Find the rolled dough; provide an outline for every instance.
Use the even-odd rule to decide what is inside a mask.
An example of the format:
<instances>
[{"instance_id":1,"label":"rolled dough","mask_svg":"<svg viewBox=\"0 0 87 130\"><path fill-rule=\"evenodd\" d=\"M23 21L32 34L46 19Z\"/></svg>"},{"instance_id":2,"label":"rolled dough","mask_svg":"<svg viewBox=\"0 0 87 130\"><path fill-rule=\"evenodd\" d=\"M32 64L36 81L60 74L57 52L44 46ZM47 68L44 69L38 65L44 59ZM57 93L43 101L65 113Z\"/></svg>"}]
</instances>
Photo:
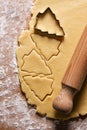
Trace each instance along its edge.
<instances>
[{"instance_id":1,"label":"rolled dough","mask_svg":"<svg viewBox=\"0 0 87 130\"><path fill-rule=\"evenodd\" d=\"M68 119L72 118L79 117L79 114L83 115L87 114L87 79L85 82L83 86L84 86L80 93L77 96L75 101L74 102L74 108L70 115L66 116L60 114L55 110L53 109L52 104L53 99L57 96L61 89L61 81L63 77L70 60L76 46L79 40L84 28L87 23L87 0L82 0L84 1L78 0L36 0L32 11L32 16L29 25L29 29L23 31L18 40L19 44L19 46L17 50L17 56L19 71L19 76L22 90L25 94L29 104L37 106L36 107L37 112L50 118L59 119Z\"/></svg>"}]
</instances>

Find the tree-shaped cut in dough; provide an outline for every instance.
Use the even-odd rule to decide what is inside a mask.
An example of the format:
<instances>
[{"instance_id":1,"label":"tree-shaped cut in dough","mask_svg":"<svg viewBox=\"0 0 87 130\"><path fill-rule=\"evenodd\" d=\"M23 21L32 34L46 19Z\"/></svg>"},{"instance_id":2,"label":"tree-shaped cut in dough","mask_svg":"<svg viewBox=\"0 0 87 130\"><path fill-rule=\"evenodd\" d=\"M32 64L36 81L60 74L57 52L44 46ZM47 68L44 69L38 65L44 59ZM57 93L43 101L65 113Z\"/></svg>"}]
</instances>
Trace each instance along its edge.
<instances>
[{"instance_id":1,"label":"tree-shaped cut in dough","mask_svg":"<svg viewBox=\"0 0 87 130\"><path fill-rule=\"evenodd\" d=\"M38 13L36 17L36 23L34 27L34 32L35 33L31 34L31 37L33 41L36 45L38 49L39 49L41 53L45 58L46 60L50 60L53 56L55 56L60 52L59 49L60 46L62 41L63 41L64 37L65 34L63 29L60 25L60 23L58 19L57 21L55 14L50 10L52 9L48 8L42 13Z\"/></svg>"},{"instance_id":2,"label":"tree-shaped cut in dough","mask_svg":"<svg viewBox=\"0 0 87 130\"><path fill-rule=\"evenodd\" d=\"M38 13L36 22L35 27L34 27L36 31L40 31L42 33L48 33L49 35L49 37L56 35L54 36L58 37L63 37L64 36L64 32L62 27L60 25L59 20L57 20L55 14L50 10L52 9L48 8L42 13Z\"/></svg>"},{"instance_id":3,"label":"tree-shaped cut in dough","mask_svg":"<svg viewBox=\"0 0 87 130\"><path fill-rule=\"evenodd\" d=\"M38 76L34 77L30 76L25 76L24 78L25 82L29 85L31 90L33 91L36 96L37 97L42 101L47 97L45 96L51 95L53 90L52 91L52 86L53 80L45 77L41 77L41 78Z\"/></svg>"},{"instance_id":4,"label":"tree-shaped cut in dough","mask_svg":"<svg viewBox=\"0 0 87 130\"><path fill-rule=\"evenodd\" d=\"M37 47L45 58L47 59L45 60L48 60L53 56L57 55L59 53L59 49L58 48L60 44L60 41L56 40L57 39L50 38L45 36L43 37L37 34L33 34L31 35L32 39L36 45Z\"/></svg>"},{"instance_id":5,"label":"tree-shaped cut in dough","mask_svg":"<svg viewBox=\"0 0 87 130\"><path fill-rule=\"evenodd\" d=\"M41 57L34 49L29 55L25 55L23 58L23 62L24 61L22 66L22 70L25 71L30 72L28 73L33 73L47 75L51 74L51 73L50 69Z\"/></svg>"}]
</instances>

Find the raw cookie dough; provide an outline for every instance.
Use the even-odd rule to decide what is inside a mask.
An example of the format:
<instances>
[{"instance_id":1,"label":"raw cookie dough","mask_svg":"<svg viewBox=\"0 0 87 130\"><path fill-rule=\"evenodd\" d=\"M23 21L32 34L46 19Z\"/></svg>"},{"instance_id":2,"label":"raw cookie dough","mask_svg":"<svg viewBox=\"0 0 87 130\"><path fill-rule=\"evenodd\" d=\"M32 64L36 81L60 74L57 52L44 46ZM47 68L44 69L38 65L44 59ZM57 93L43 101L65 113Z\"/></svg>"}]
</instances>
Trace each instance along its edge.
<instances>
[{"instance_id":1,"label":"raw cookie dough","mask_svg":"<svg viewBox=\"0 0 87 130\"><path fill-rule=\"evenodd\" d=\"M23 31L19 38L19 46L17 50L17 57L19 69L19 76L21 84L22 90L25 94L29 104L34 105L36 106L37 112L48 117L58 119L67 119L74 118L79 116L79 114L84 115L87 113L87 81L85 81L84 86L80 93L78 94L76 99L74 102L74 108L71 114L67 116L61 115L55 110L53 109L52 104L53 99L57 96L61 89L61 81L63 77L70 60L76 46L80 38L85 26L87 23L87 0L82 0L84 1L78 0L53 0L36 0L34 4L34 7L32 11L33 16L32 17L29 24L29 30L27 30Z\"/></svg>"}]
</instances>

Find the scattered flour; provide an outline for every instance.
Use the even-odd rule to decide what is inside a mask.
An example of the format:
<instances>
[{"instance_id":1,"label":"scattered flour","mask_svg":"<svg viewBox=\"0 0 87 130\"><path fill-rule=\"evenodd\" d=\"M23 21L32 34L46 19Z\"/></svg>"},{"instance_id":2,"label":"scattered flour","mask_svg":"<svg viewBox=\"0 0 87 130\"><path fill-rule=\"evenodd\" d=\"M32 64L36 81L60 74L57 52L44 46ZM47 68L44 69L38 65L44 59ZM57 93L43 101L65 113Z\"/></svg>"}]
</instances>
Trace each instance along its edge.
<instances>
[{"instance_id":1,"label":"scattered flour","mask_svg":"<svg viewBox=\"0 0 87 130\"><path fill-rule=\"evenodd\" d=\"M0 66L0 80L6 77L6 73L5 72L4 67Z\"/></svg>"},{"instance_id":2,"label":"scattered flour","mask_svg":"<svg viewBox=\"0 0 87 130\"><path fill-rule=\"evenodd\" d=\"M47 119L45 118L41 118L35 114L35 109L34 109L27 105L27 103L25 99L22 95L20 89L19 81L18 76L18 72L16 60L16 56L15 54L17 46L17 41L18 37L21 32L26 26L26 18L29 17L30 12L32 5L32 0L10 0L4 1L0 0L0 127L2 123L6 125L3 125L4 129L12 128L18 130L33 130L31 129L40 130L49 129L51 125L50 121L45 120ZM49 124L50 122L50 126Z\"/></svg>"},{"instance_id":3,"label":"scattered flour","mask_svg":"<svg viewBox=\"0 0 87 130\"><path fill-rule=\"evenodd\" d=\"M33 0L5 0L7 1L0 0L0 126L3 124L4 129L12 129L10 128L17 130L51 130L55 129L55 125L53 123L55 122L46 119L45 117L42 118L35 114L35 109L27 105L27 103L25 99L22 95L20 89L19 81L18 76L18 72L16 60L16 56L15 54L17 46L17 39L22 30L26 27L26 18L29 17L29 13L31 9ZM82 126L84 126L84 130L86 130L87 126L87 120L83 120L85 121L81 122L78 128L73 125L74 123L72 125L72 129L70 128L72 130L74 127L74 130L81 130ZM59 123L59 121L56 122Z\"/></svg>"}]
</instances>

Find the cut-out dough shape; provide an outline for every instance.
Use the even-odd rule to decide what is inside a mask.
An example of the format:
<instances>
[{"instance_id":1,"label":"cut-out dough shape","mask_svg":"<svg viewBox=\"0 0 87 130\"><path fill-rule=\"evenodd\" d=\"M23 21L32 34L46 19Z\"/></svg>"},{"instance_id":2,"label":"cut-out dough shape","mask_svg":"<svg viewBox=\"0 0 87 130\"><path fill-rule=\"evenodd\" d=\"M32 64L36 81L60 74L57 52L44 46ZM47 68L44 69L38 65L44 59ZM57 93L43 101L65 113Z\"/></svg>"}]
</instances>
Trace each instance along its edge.
<instances>
[{"instance_id":1,"label":"cut-out dough shape","mask_svg":"<svg viewBox=\"0 0 87 130\"><path fill-rule=\"evenodd\" d=\"M32 14L33 14L29 24L29 29L24 31L20 37L19 40L19 45L20 45L17 50L17 55L19 70L20 75L19 76L21 84L22 90L25 94L29 104L32 104L36 106L36 109L38 113L42 114L46 114L47 117L58 119L68 119L72 118L79 117L79 114L83 115L87 114L87 80L86 80L83 88L79 94L78 94L74 103L74 108L70 115L66 116L59 114L54 108L53 110L52 103L53 99L57 96L61 89L61 82L65 72L68 65L79 40L86 24L87 24L87 0L39 0L35 0L35 3ZM59 55L54 56L57 52L56 53L57 49L56 48L54 53L54 51L50 53L49 54L49 50L47 52L47 47L50 49L51 46L48 44L46 44L48 41L48 39L43 37L43 36L48 37L52 39L61 37L61 33L59 24L56 23L57 19L59 22L63 29L65 33L65 37L63 32L62 35L64 38L59 48L60 53L57 54ZM46 80L48 84L48 82L49 78L47 77L51 76L53 82L50 82L47 86L48 91L49 90L46 95L45 90L44 93L43 97L42 95L42 88L36 89L35 85L41 84L40 85L43 89L47 88L43 85L45 82L44 77ZM28 81L25 80L26 76L31 76L31 79L27 80ZM56 40L52 41L55 47L57 47L56 42ZM43 82L38 79L39 77L43 77ZM29 80L30 81L32 85L28 85ZM48 6L52 11L51 13L48 8ZM44 46L40 44L45 42ZM42 29L37 32L38 29ZM48 32L46 33L42 32L44 31ZM36 35L39 35L36 39ZM45 43L47 46L45 48ZM51 88L50 84L51 86L52 84L52 90ZM43 39L42 43L41 39ZM53 56L52 58L49 56ZM40 37L41 35L43 38ZM49 59L50 57L50 60L46 60ZM43 16L43 21L42 19ZM33 33L33 38L32 36Z\"/></svg>"},{"instance_id":2,"label":"cut-out dough shape","mask_svg":"<svg viewBox=\"0 0 87 130\"><path fill-rule=\"evenodd\" d=\"M37 34L32 34L31 36L37 47L44 56L46 59L47 60L48 60L54 56L56 56L59 52L59 48L58 50L60 43L61 42L52 38L49 38L45 36L43 37Z\"/></svg>"},{"instance_id":3,"label":"cut-out dough shape","mask_svg":"<svg viewBox=\"0 0 87 130\"><path fill-rule=\"evenodd\" d=\"M24 64L23 62L22 70L25 71L29 72L30 73L42 74L45 75L43 74L47 75L51 74L51 72L49 68L39 54L34 50L28 55L25 55L23 58Z\"/></svg>"},{"instance_id":4,"label":"cut-out dough shape","mask_svg":"<svg viewBox=\"0 0 87 130\"><path fill-rule=\"evenodd\" d=\"M38 76L34 77L30 76L25 76L24 79L26 83L30 86L31 90L32 91L33 91L36 96L42 101L49 95L52 94L52 90L53 92L52 87L53 80L45 77L41 77L41 78Z\"/></svg>"},{"instance_id":5,"label":"cut-out dough shape","mask_svg":"<svg viewBox=\"0 0 87 130\"><path fill-rule=\"evenodd\" d=\"M35 24L35 29L42 32L43 33L47 32L49 35L50 36L55 35L57 37L63 37L64 36L64 32L62 27L60 25L59 21L56 19L55 14L54 15L50 8L48 8L42 13L38 13L37 17L36 26ZM47 23L49 23L49 27L48 24Z\"/></svg>"}]
</instances>

